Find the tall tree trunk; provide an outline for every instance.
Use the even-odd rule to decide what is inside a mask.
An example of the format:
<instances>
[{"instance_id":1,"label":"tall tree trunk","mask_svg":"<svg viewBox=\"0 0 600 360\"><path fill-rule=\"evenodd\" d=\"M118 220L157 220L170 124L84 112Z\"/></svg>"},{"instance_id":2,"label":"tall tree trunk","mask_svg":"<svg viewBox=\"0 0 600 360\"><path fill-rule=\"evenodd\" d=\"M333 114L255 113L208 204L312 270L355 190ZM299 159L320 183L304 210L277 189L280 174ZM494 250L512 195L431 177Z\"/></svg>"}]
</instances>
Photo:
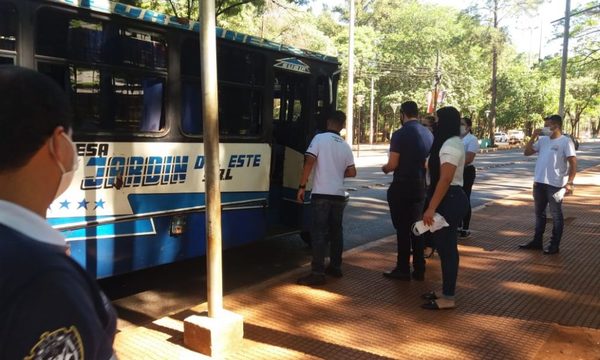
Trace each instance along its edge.
<instances>
[{"instance_id":1,"label":"tall tree trunk","mask_svg":"<svg viewBox=\"0 0 600 360\"><path fill-rule=\"evenodd\" d=\"M491 145L493 146L495 142L494 140L494 136L496 120L497 91L497 72L498 50L497 41L498 41L496 33L498 29L498 0L494 0L494 4L493 23L494 31L492 41L492 70L491 93L490 118L489 119L489 134Z\"/></svg>"}]
</instances>

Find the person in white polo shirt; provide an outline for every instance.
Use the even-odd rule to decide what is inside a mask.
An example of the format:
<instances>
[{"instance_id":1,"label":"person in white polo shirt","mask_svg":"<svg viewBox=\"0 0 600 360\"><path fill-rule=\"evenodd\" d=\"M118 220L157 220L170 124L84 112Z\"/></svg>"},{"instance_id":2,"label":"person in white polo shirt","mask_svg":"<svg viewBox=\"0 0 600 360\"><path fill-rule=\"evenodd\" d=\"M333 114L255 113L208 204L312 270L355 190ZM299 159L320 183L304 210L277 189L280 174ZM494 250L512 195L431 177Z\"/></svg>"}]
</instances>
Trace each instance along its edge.
<instances>
[{"instance_id":1,"label":"person in white polo shirt","mask_svg":"<svg viewBox=\"0 0 600 360\"><path fill-rule=\"evenodd\" d=\"M573 193L573 183L576 173L577 166L575 148L571 139L562 134L562 117L558 115L553 115L544 119L546 126L542 129L536 129L524 150L524 155L528 156L538 153L535 169L533 192L536 220L534 237L532 241L518 246L522 249L536 249L541 250L543 246L543 239L546 223L546 207L549 206L553 221L553 229L549 246L544 250L544 254L550 255L558 253L563 232L564 222L562 210L562 196L566 193Z\"/></svg>"},{"instance_id":2,"label":"person in white polo shirt","mask_svg":"<svg viewBox=\"0 0 600 360\"><path fill-rule=\"evenodd\" d=\"M316 135L311 142L305 154L305 160L296 200L303 204L305 200L305 191L309 176L314 168L314 174L311 198L311 209L312 215L311 226L312 254L311 273L299 279L297 284L311 286L322 285L326 283L325 274L335 277L342 277L341 269L343 245L343 214L346 203L344 184L344 178L357 176L352 152L350 147L340 135L340 131L344 128L346 117L342 111L336 111L327 119L327 131ZM330 243L330 259L329 266L325 268L325 261L328 239Z\"/></svg>"}]
</instances>

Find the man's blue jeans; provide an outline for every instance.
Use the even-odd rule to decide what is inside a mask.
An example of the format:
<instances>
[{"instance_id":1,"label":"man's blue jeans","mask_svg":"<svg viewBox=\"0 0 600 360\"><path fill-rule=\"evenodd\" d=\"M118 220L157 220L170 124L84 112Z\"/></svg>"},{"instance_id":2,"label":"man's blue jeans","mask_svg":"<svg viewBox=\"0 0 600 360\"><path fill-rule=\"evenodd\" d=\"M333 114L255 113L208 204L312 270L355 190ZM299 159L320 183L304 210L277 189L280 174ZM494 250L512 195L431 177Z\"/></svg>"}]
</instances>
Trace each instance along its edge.
<instances>
[{"instance_id":1,"label":"man's blue jeans","mask_svg":"<svg viewBox=\"0 0 600 360\"><path fill-rule=\"evenodd\" d=\"M342 261L343 243L343 214L346 203L345 199L341 196L339 199L331 197L324 198L313 195L311 201L312 217L311 232L312 254L312 272L316 274L324 274L325 268L325 259L327 251L327 242L329 242L329 251L330 261L329 266L333 268L340 269Z\"/></svg>"},{"instance_id":2,"label":"man's blue jeans","mask_svg":"<svg viewBox=\"0 0 600 360\"><path fill-rule=\"evenodd\" d=\"M535 233L533 242L541 246L543 245L543 239L546 223L546 207L549 206L553 221L553 226L552 235L550 243L551 247L555 248L559 247L563 231L564 223L562 208L562 201L556 201L552 196L562 188L556 187L547 184L535 182L533 186L533 193L535 208L535 215L536 219L535 228Z\"/></svg>"}]
</instances>

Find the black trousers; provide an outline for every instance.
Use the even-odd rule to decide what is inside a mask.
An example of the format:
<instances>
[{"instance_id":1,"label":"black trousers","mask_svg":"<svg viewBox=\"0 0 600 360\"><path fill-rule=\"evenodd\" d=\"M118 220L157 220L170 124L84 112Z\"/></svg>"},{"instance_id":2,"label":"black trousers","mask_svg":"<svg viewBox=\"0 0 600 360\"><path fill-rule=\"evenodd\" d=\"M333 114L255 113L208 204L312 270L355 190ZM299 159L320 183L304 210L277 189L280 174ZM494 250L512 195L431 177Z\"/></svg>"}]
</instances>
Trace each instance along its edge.
<instances>
[{"instance_id":1,"label":"black trousers","mask_svg":"<svg viewBox=\"0 0 600 360\"><path fill-rule=\"evenodd\" d=\"M413 270L418 273L425 273L424 244L422 237L414 235L411 230L413 224L422 218L424 203L424 184L419 181L406 183L396 182L392 183L387 192L387 199L390 209L391 218L397 235L397 262L396 269L401 272L406 273L410 273L410 259L412 250Z\"/></svg>"},{"instance_id":2,"label":"black trousers","mask_svg":"<svg viewBox=\"0 0 600 360\"><path fill-rule=\"evenodd\" d=\"M462 221L462 230L468 230L469 228L471 217L471 212L472 214L470 200L471 192L476 176L476 169L474 165L469 165L465 166L463 174L463 190L467 197L468 203L468 207L467 212L465 216Z\"/></svg>"}]
</instances>

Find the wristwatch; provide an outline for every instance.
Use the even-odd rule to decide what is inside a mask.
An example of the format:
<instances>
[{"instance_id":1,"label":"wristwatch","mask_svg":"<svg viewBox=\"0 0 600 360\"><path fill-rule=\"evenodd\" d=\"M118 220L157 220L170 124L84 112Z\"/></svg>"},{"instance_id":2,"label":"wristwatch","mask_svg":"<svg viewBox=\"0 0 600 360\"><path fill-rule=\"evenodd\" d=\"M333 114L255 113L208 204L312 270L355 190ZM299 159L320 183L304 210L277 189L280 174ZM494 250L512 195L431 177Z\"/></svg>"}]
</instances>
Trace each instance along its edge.
<instances>
[{"instance_id":1,"label":"wristwatch","mask_svg":"<svg viewBox=\"0 0 600 360\"><path fill-rule=\"evenodd\" d=\"M299 189L305 189L306 188L306 184L302 185L299 185Z\"/></svg>"}]
</instances>

